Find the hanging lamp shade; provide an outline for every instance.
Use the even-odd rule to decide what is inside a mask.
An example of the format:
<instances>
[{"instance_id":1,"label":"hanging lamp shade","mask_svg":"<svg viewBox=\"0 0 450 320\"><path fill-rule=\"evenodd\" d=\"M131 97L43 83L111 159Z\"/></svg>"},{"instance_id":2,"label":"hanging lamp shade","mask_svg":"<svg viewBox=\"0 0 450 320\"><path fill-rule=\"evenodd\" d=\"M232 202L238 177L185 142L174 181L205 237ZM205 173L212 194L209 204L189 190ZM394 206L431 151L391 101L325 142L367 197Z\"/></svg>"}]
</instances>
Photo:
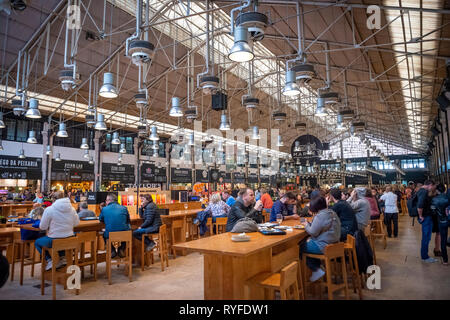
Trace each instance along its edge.
<instances>
[{"instance_id":1,"label":"hanging lamp shade","mask_svg":"<svg viewBox=\"0 0 450 320\"><path fill-rule=\"evenodd\" d=\"M51 155L52 151L51 150L51 146L49 145L47 145L46 155Z\"/></svg>"},{"instance_id":2,"label":"hanging lamp shade","mask_svg":"<svg viewBox=\"0 0 450 320\"><path fill-rule=\"evenodd\" d=\"M97 116L97 121L94 128L97 130L103 131L107 130L107 128L106 124L104 120L104 115L99 113Z\"/></svg>"},{"instance_id":3,"label":"hanging lamp shade","mask_svg":"<svg viewBox=\"0 0 450 320\"><path fill-rule=\"evenodd\" d=\"M88 143L87 138L82 138L82 143L81 141L80 149L89 149L89 147Z\"/></svg>"},{"instance_id":4,"label":"hanging lamp shade","mask_svg":"<svg viewBox=\"0 0 450 320\"><path fill-rule=\"evenodd\" d=\"M3 119L3 112L0 112L0 129L4 128L6 127Z\"/></svg>"},{"instance_id":5,"label":"hanging lamp shade","mask_svg":"<svg viewBox=\"0 0 450 320\"><path fill-rule=\"evenodd\" d=\"M317 105L315 115L316 116L322 117L327 115L327 113L325 109L325 102L324 98L319 97L317 100Z\"/></svg>"},{"instance_id":6,"label":"hanging lamp shade","mask_svg":"<svg viewBox=\"0 0 450 320\"><path fill-rule=\"evenodd\" d=\"M102 87L100 88L99 95L106 98L115 98L118 96L118 92L116 87L114 85L114 76L111 72L108 72L104 73L104 78Z\"/></svg>"},{"instance_id":7,"label":"hanging lamp shade","mask_svg":"<svg viewBox=\"0 0 450 320\"><path fill-rule=\"evenodd\" d=\"M122 153L126 153L126 148L124 143L123 142L120 146L120 148L119 153L124 154Z\"/></svg>"},{"instance_id":8,"label":"hanging lamp shade","mask_svg":"<svg viewBox=\"0 0 450 320\"><path fill-rule=\"evenodd\" d=\"M252 139L257 140L259 140L260 139L259 130L258 126L253 126L252 131Z\"/></svg>"},{"instance_id":9,"label":"hanging lamp shade","mask_svg":"<svg viewBox=\"0 0 450 320\"><path fill-rule=\"evenodd\" d=\"M295 71L290 70L286 72L286 81L285 86L282 91L283 95L290 96L296 96L300 94L300 90L296 82L296 76Z\"/></svg>"},{"instance_id":10,"label":"hanging lamp shade","mask_svg":"<svg viewBox=\"0 0 450 320\"><path fill-rule=\"evenodd\" d=\"M89 164L92 164L90 165L94 164L94 161L93 156L90 156L89 160Z\"/></svg>"},{"instance_id":11,"label":"hanging lamp shade","mask_svg":"<svg viewBox=\"0 0 450 320\"><path fill-rule=\"evenodd\" d=\"M180 101L178 97L173 97L172 100L172 106L170 110L169 115L172 117L181 117L183 116L183 112L180 106Z\"/></svg>"},{"instance_id":12,"label":"hanging lamp shade","mask_svg":"<svg viewBox=\"0 0 450 320\"><path fill-rule=\"evenodd\" d=\"M154 141L152 146L152 150L159 150L159 143L156 141Z\"/></svg>"},{"instance_id":13,"label":"hanging lamp shade","mask_svg":"<svg viewBox=\"0 0 450 320\"><path fill-rule=\"evenodd\" d=\"M230 125L227 119L227 118L226 114L222 114L221 117L221 122L219 128L219 130L225 131L230 130Z\"/></svg>"},{"instance_id":14,"label":"hanging lamp shade","mask_svg":"<svg viewBox=\"0 0 450 320\"><path fill-rule=\"evenodd\" d=\"M153 157L158 157L159 156L158 151L159 150L153 150Z\"/></svg>"},{"instance_id":15,"label":"hanging lamp shade","mask_svg":"<svg viewBox=\"0 0 450 320\"><path fill-rule=\"evenodd\" d=\"M111 144L118 145L122 144L121 143L120 137L119 136L119 132L115 131L117 132L114 132L112 137Z\"/></svg>"},{"instance_id":16,"label":"hanging lamp shade","mask_svg":"<svg viewBox=\"0 0 450 320\"><path fill-rule=\"evenodd\" d=\"M336 129L341 131L344 130L345 130L345 128L343 124L343 115L339 114L337 116L337 124Z\"/></svg>"},{"instance_id":17,"label":"hanging lamp shade","mask_svg":"<svg viewBox=\"0 0 450 320\"><path fill-rule=\"evenodd\" d=\"M21 159L25 159L26 157L24 153L24 149L21 149L19 153L19 154L18 158Z\"/></svg>"},{"instance_id":18,"label":"hanging lamp shade","mask_svg":"<svg viewBox=\"0 0 450 320\"><path fill-rule=\"evenodd\" d=\"M27 141L27 143L36 144L37 142L36 136L36 132L34 131L29 131L29 135Z\"/></svg>"},{"instance_id":19,"label":"hanging lamp shade","mask_svg":"<svg viewBox=\"0 0 450 320\"><path fill-rule=\"evenodd\" d=\"M239 26L234 29L234 44L230 50L228 57L231 60L237 62L245 62L253 60L254 54L248 42L248 28L241 26Z\"/></svg>"},{"instance_id":20,"label":"hanging lamp shade","mask_svg":"<svg viewBox=\"0 0 450 320\"><path fill-rule=\"evenodd\" d=\"M277 140L277 147L283 147L284 145L284 143L283 143L281 135L278 135Z\"/></svg>"},{"instance_id":21,"label":"hanging lamp shade","mask_svg":"<svg viewBox=\"0 0 450 320\"><path fill-rule=\"evenodd\" d=\"M38 100L33 98L29 100L29 107L26 113L25 112L25 117L33 119L37 119L41 118L41 114L38 108Z\"/></svg>"},{"instance_id":22,"label":"hanging lamp shade","mask_svg":"<svg viewBox=\"0 0 450 320\"><path fill-rule=\"evenodd\" d=\"M83 157L85 159L89 159L90 154L89 156L89 150L85 150Z\"/></svg>"},{"instance_id":23,"label":"hanging lamp shade","mask_svg":"<svg viewBox=\"0 0 450 320\"><path fill-rule=\"evenodd\" d=\"M60 153L57 153L56 156L55 161L61 161L61 158Z\"/></svg>"},{"instance_id":24,"label":"hanging lamp shade","mask_svg":"<svg viewBox=\"0 0 450 320\"><path fill-rule=\"evenodd\" d=\"M60 123L59 124L59 129L57 133L57 137L65 138L68 137L68 134L66 130L66 124L62 122Z\"/></svg>"},{"instance_id":25,"label":"hanging lamp shade","mask_svg":"<svg viewBox=\"0 0 450 320\"><path fill-rule=\"evenodd\" d=\"M155 126L151 126L151 133L149 137L149 139L153 141L157 141L159 140L159 136L157 132L157 127Z\"/></svg>"}]
</instances>

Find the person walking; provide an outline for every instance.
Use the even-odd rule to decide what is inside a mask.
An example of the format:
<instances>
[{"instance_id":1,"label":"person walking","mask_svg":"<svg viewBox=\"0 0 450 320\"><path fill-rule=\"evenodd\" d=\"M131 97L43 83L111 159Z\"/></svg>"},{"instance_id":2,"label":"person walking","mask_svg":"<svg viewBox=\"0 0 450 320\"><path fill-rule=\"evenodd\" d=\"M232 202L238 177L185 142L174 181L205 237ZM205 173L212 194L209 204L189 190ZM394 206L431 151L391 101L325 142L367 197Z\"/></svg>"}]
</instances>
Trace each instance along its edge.
<instances>
[{"instance_id":1,"label":"person walking","mask_svg":"<svg viewBox=\"0 0 450 320\"><path fill-rule=\"evenodd\" d=\"M387 229L388 237L391 238L392 236L392 223L394 228L393 233L395 239L398 235L398 206L397 195L393 191L391 186L387 186L386 191L380 198L381 201L384 201L384 205L385 209L384 214L384 221Z\"/></svg>"}]
</instances>

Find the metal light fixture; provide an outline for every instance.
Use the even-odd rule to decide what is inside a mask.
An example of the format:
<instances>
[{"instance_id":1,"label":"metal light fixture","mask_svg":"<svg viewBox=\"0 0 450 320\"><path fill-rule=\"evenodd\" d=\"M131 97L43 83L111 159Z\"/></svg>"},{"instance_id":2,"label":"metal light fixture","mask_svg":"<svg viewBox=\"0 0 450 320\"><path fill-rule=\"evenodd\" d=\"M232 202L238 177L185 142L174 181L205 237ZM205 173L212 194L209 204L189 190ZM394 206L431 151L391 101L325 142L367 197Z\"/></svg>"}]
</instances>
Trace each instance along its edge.
<instances>
[{"instance_id":1,"label":"metal light fixture","mask_svg":"<svg viewBox=\"0 0 450 320\"><path fill-rule=\"evenodd\" d=\"M153 157L158 157L159 156L158 151L159 150L153 150Z\"/></svg>"},{"instance_id":2,"label":"metal light fixture","mask_svg":"<svg viewBox=\"0 0 450 320\"><path fill-rule=\"evenodd\" d=\"M126 148L124 143L123 142L120 146L120 148L119 153L124 154L122 153L126 153Z\"/></svg>"},{"instance_id":3,"label":"metal light fixture","mask_svg":"<svg viewBox=\"0 0 450 320\"><path fill-rule=\"evenodd\" d=\"M18 158L21 159L25 159L26 157L24 153L24 149L21 149L19 153L19 154Z\"/></svg>"},{"instance_id":4,"label":"metal light fixture","mask_svg":"<svg viewBox=\"0 0 450 320\"><path fill-rule=\"evenodd\" d=\"M156 141L154 141L152 146L152 150L159 150L159 143Z\"/></svg>"},{"instance_id":5,"label":"metal light fixture","mask_svg":"<svg viewBox=\"0 0 450 320\"><path fill-rule=\"evenodd\" d=\"M286 72L286 83L284 88L283 89L282 93L287 96L295 96L300 94L300 90L296 82L296 78L295 71L290 70Z\"/></svg>"},{"instance_id":6,"label":"metal light fixture","mask_svg":"<svg viewBox=\"0 0 450 320\"><path fill-rule=\"evenodd\" d=\"M93 156L90 156L89 160L89 164L92 164L90 165L94 164Z\"/></svg>"},{"instance_id":7,"label":"metal light fixture","mask_svg":"<svg viewBox=\"0 0 450 320\"><path fill-rule=\"evenodd\" d=\"M152 126L151 129L151 133L149 137L150 140L154 141L158 141L159 139L158 133L157 132L157 128L156 126Z\"/></svg>"},{"instance_id":8,"label":"metal light fixture","mask_svg":"<svg viewBox=\"0 0 450 320\"><path fill-rule=\"evenodd\" d=\"M257 140L259 140L260 139L259 130L258 126L253 126L252 131L252 139Z\"/></svg>"},{"instance_id":9,"label":"metal light fixture","mask_svg":"<svg viewBox=\"0 0 450 320\"><path fill-rule=\"evenodd\" d=\"M189 136L188 146L194 146L195 144L194 133L191 133Z\"/></svg>"},{"instance_id":10,"label":"metal light fixture","mask_svg":"<svg viewBox=\"0 0 450 320\"><path fill-rule=\"evenodd\" d=\"M36 136L36 132L32 130L33 131L29 131L29 135L27 141L27 143L36 144L37 142Z\"/></svg>"},{"instance_id":11,"label":"metal light fixture","mask_svg":"<svg viewBox=\"0 0 450 320\"><path fill-rule=\"evenodd\" d=\"M117 145L121 144L121 141L119 135L119 131L118 133L117 131L113 133L113 138L112 136L111 144Z\"/></svg>"},{"instance_id":12,"label":"metal light fixture","mask_svg":"<svg viewBox=\"0 0 450 320\"><path fill-rule=\"evenodd\" d=\"M104 121L104 115L102 114L98 114L97 117L97 121L95 125L94 129L98 130L103 131L107 130L107 127L105 122Z\"/></svg>"},{"instance_id":13,"label":"metal light fixture","mask_svg":"<svg viewBox=\"0 0 450 320\"><path fill-rule=\"evenodd\" d=\"M320 117L328 115L325 109L325 103L324 98L319 97L317 100L317 105L316 109L315 116L319 116Z\"/></svg>"},{"instance_id":14,"label":"metal light fixture","mask_svg":"<svg viewBox=\"0 0 450 320\"><path fill-rule=\"evenodd\" d=\"M283 147L284 145L284 143L283 143L281 135L278 135L277 140L277 147Z\"/></svg>"},{"instance_id":15,"label":"metal light fixture","mask_svg":"<svg viewBox=\"0 0 450 320\"><path fill-rule=\"evenodd\" d=\"M169 115L172 117L181 117L183 116L183 112L180 106L180 101L178 97L173 97L172 100L172 106L170 110Z\"/></svg>"},{"instance_id":16,"label":"metal light fixture","mask_svg":"<svg viewBox=\"0 0 450 320\"><path fill-rule=\"evenodd\" d=\"M60 123L59 124L59 129L57 133L57 137L65 138L68 137L68 134L66 130L66 124L62 122Z\"/></svg>"},{"instance_id":17,"label":"metal light fixture","mask_svg":"<svg viewBox=\"0 0 450 320\"><path fill-rule=\"evenodd\" d=\"M51 147L50 145L47 145L46 155L51 155L52 154Z\"/></svg>"},{"instance_id":18,"label":"metal light fixture","mask_svg":"<svg viewBox=\"0 0 450 320\"><path fill-rule=\"evenodd\" d=\"M89 150L85 150L83 157L85 159L89 159L90 154L89 156Z\"/></svg>"},{"instance_id":19,"label":"metal light fixture","mask_svg":"<svg viewBox=\"0 0 450 320\"><path fill-rule=\"evenodd\" d=\"M118 97L118 93L117 89L114 85L114 76L111 72L108 72L104 73L104 78L102 87L100 88L99 95L106 98L114 98Z\"/></svg>"},{"instance_id":20,"label":"metal light fixture","mask_svg":"<svg viewBox=\"0 0 450 320\"><path fill-rule=\"evenodd\" d=\"M3 112L0 112L0 129L4 128L6 127L3 119Z\"/></svg>"},{"instance_id":21,"label":"metal light fixture","mask_svg":"<svg viewBox=\"0 0 450 320\"><path fill-rule=\"evenodd\" d=\"M245 27L239 26L234 29L234 44L229 53L228 56L229 59L236 62L245 62L253 60L254 54L248 42L248 29Z\"/></svg>"},{"instance_id":22,"label":"metal light fixture","mask_svg":"<svg viewBox=\"0 0 450 320\"><path fill-rule=\"evenodd\" d=\"M81 141L80 149L89 149L89 147L88 143L87 138L82 138L82 143Z\"/></svg>"},{"instance_id":23,"label":"metal light fixture","mask_svg":"<svg viewBox=\"0 0 450 320\"><path fill-rule=\"evenodd\" d=\"M57 153L56 156L55 161L61 161L60 153Z\"/></svg>"},{"instance_id":24,"label":"metal light fixture","mask_svg":"<svg viewBox=\"0 0 450 320\"><path fill-rule=\"evenodd\" d=\"M221 116L221 122L219 128L219 130L225 131L230 130L230 125L227 119L227 117L225 113L224 112Z\"/></svg>"},{"instance_id":25,"label":"metal light fixture","mask_svg":"<svg viewBox=\"0 0 450 320\"><path fill-rule=\"evenodd\" d=\"M33 119L37 119L41 118L41 114L38 108L38 100L33 98L29 100L29 108L26 113L25 116L25 117Z\"/></svg>"},{"instance_id":26,"label":"metal light fixture","mask_svg":"<svg viewBox=\"0 0 450 320\"><path fill-rule=\"evenodd\" d=\"M345 128L343 124L343 115L339 114L337 116L337 123L336 130L345 130Z\"/></svg>"}]
</instances>

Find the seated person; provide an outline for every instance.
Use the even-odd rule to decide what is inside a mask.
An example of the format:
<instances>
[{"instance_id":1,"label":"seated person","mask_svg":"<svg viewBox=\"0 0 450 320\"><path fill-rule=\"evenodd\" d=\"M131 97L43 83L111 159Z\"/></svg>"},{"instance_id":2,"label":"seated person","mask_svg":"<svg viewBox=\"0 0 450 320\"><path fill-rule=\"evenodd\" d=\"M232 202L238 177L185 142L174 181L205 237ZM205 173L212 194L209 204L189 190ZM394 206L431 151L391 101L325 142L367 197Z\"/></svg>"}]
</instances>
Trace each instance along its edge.
<instances>
[{"instance_id":1,"label":"seated person","mask_svg":"<svg viewBox=\"0 0 450 320\"><path fill-rule=\"evenodd\" d=\"M141 206L139 209L139 216L144 219L143 224L137 229L133 231L133 235L136 239L141 240L143 234L159 233L159 228L162 224L162 221L158 212L157 207L149 193L144 195L140 196L141 202ZM147 237L145 237L144 241L146 245L146 251L150 251L156 246L155 242Z\"/></svg>"},{"instance_id":2,"label":"seated person","mask_svg":"<svg viewBox=\"0 0 450 320\"><path fill-rule=\"evenodd\" d=\"M56 199L52 206L45 209L42 216L39 227L42 230L47 230L47 235L37 239L35 242L35 246L41 255L42 253L42 247L51 248L53 239L57 239L66 238L74 236L73 228L79 224L79 218L69 199L65 197L63 192L58 192L53 196ZM66 264L64 256L65 252L61 251L57 253L61 257L56 267L57 268L61 267ZM45 259L47 260L46 270L50 270L52 267L52 262L51 257L47 251Z\"/></svg>"},{"instance_id":3,"label":"seated person","mask_svg":"<svg viewBox=\"0 0 450 320\"><path fill-rule=\"evenodd\" d=\"M130 221L130 217L127 208L121 205L117 201L117 196L111 192L107 197L105 201L105 206L100 213L99 220L105 224L105 230L103 234L104 239L105 243L109 237L109 232L124 231L131 230ZM122 258L125 257L126 242L122 242L117 253L116 249L111 242L111 258L115 258L117 254Z\"/></svg>"},{"instance_id":4,"label":"seated person","mask_svg":"<svg viewBox=\"0 0 450 320\"><path fill-rule=\"evenodd\" d=\"M88 204L85 202L79 204L81 205L79 206L80 210L78 213L78 215L80 219L90 217L96 217L96 215L93 211L88 209Z\"/></svg>"},{"instance_id":5,"label":"seated person","mask_svg":"<svg viewBox=\"0 0 450 320\"><path fill-rule=\"evenodd\" d=\"M45 231L41 230L42 231L36 231L24 229L22 229L21 232L21 239L24 240L35 240L41 237L45 236ZM40 226L40 221L42 217L44 210L44 208L40 207L36 207L38 208L32 210L30 218L34 220L33 224L32 225L33 228L39 228Z\"/></svg>"},{"instance_id":6,"label":"seated person","mask_svg":"<svg viewBox=\"0 0 450 320\"><path fill-rule=\"evenodd\" d=\"M263 208L268 210L269 211L270 211L273 205L273 202L271 197L265 188L261 188L261 200L263 204Z\"/></svg>"},{"instance_id":7,"label":"seated person","mask_svg":"<svg viewBox=\"0 0 450 320\"><path fill-rule=\"evenodd\" d=\"M297 215L296 211L296 207L295 205L297 200L295 194L291 192L286 192L288 193L283 194L280 199L274 202L271 211L270 218L270 222L273 222L277 220L277 215L280 214L282 215L284 220L299 219L299 215Z\"/></svg>"},{"instance_id":8,"label":"seated person","mask_svg":"<svg viewBox=\"0 0 450 320\"><path fill-rule=\"evenodd\" d=\"M300 252L303 253L322 254L327 245L339 242L341 229L341 223L339 218L333 210L327 208L327 204L325 198L321 197L317 197L311 200L310 205L310 211L316 214L312 223L308 222L305 226L305 230L311 237L308 241L304 241L301 243ZM309 280L312 282L316 281L325 275L325 273L320 267L320 260L307 258L306 263L308 267L312 270L312 275Z\"/></svg>"},{"instance_id":9,"label":"seated person","mask_svg":"<svg viewBox=\"0 0 450 320\"><path fill-rule=\"evenodd\" d=\"M228 206L225 202L221 200L219 193L216 193L211 196L210 202L206 208L205 211L211 211L211 212L213 218L220 217L227 217L230 210L230 206Z\"/></svg>"},{"instance_id":10,"label":"seated person","mask_svg":"<svg viewBox=\"0 0 450 320\"><path fill-rule=\"evenodd\" d=\"M253 190L249 188L244 188L239 191L239 196L229 212L227 221L226 232L230 232L233 228L236 223L241 219L246 217L253 219L257 223L262 223L263 219L262 213L263 205L260 199L255 204L255 196Z\"/></svg>"},{"instance_id":11,"label":"seated person","mask_svg":"<svg viewBox=\"0 0 450 320\"><path fill-rule=\"evenodd\" d=\"M236 201L234 197L230 194L233 193L229 190L226 190L222 192L222 197L224 202L225 201L227 205L231 208L231 207L235 202Z\"/></svg>"},{"instance_id":12,"label":"seated person","mask_svg":"<svg viewBox=\"0 0 450 320\"><path fill-rule=\"evenodd\" d=\"M34 203L33 206L33 208L30 212L26 217L29 218L34 219L33 216L35 215L35 211L37 208L41 208L41 204L37 203Z\"/></svg>"},{"instance_id":13,"label":"seated person","mask_svg":"<svg viewBox=\"0 0 450 320\"><path fill-rule=\"evenodd\" d=\"M347 234L353 235L358 229L358 227L355 213L354 211L348 202L344 200L344 196L340 190L336 188L332 188L330 192L329 198L327 199L328 203L331 201L335 204L329 208L334 211L340 219L341 223L341 234L340 241L346 242Z\"/></svg>"}]
</instances>

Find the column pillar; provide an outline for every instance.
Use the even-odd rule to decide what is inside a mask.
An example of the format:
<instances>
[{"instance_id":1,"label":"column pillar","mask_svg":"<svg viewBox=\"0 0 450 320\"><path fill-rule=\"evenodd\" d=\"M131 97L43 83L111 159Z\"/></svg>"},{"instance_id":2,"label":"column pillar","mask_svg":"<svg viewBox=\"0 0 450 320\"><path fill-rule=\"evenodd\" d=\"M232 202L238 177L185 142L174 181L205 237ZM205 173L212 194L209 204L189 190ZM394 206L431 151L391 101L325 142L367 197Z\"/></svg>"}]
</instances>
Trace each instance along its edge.
<instances>
[{"instance_id":1,"label":"column pillar","mask_svg":"<svg viewBox=\"0 0 450 320\"><path fill-rule=\"evenodd\" d=\"M139 165L140 150L139 145L139 137L135 137L137 138L134 138L134 142L133 147L134 147L135 165L134 172L135 178L135 182L136 186L138 186L140 182L139 179L140 172L139 171L140 166Z\"/></svg>"},{"instance_id":2,"label":"column pillar","mask_svg":"<svg viewBox=\"0 0 450 320\"><path fill-rule=\"evenodd\" d=\"M51 155L49 158L46 153L47 149L47 146L50 145L49 142L49 123L45 122L44 121L43 129L41 133L43 142L42 145L43 148L42 153L42 176L41 189L40 187L41 192L49 191L47 190L49 189L48 182L49 184L48 178L48 174L49 160L51 163Z\"/></svg>"},{"instance_id":3,"label":"column pillar","mask_svg":"<svg viewBox=\"0 0 450 320\"><path fill-rule=\"evenodd\" d=\"M342 162L341 163L342 169L345 173L345 164L343 164L344 158L343 143L341 139L340 142L340 146L341 156L341 160ZM342 184L345 188L346 183L345 178L345 174L343 174L342 177Z\"/></svg>"},{"instance_id":4,"label":"column pillar","mask_svg":"<svg viewBox=\"0 0 450 320\"><path fill-rule=\"evenodd\" d=\"M100 191L101 181L101 164L102 162L100 149L101 145L100 140L102 135L100 131L96 130L94 134L94 175L95 179L94 184L94 191Z\"/></svg>"},{"instance_id":5,"label":"column pillar","mask_svg":"<svg viewBox=\"0 0 450 320\"><path fill-rule=\"evenodd\" d=\"M166 164L167 162L166 171L166 177L167 183L166 181L166 186L165 190L170 190L170 186L171 164L171 157L170 153L171 149L170 141L169 140L166 144Z\"/></svg>"}]
</instances>

